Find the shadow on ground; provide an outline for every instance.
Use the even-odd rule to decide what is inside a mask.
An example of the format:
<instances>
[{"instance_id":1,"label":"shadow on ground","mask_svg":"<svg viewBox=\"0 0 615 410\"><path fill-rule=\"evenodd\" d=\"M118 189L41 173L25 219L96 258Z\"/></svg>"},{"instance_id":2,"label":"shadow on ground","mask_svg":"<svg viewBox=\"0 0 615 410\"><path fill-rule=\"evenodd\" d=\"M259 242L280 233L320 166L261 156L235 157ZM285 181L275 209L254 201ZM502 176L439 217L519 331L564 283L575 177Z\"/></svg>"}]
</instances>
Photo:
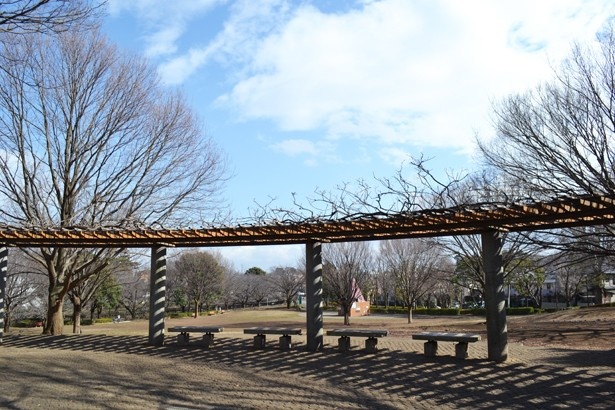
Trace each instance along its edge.
<instances>
[{"instance_id":1,"label":"shadow on ground","mask_svg":"<svg viewBox=\"0 0 615 410\"><path fill-rule=\"evenodd\" d=\"M53 355L53 351L90 352L136 355L170 359L174 362L204 367L223 368L231 372L237 381L235 389L226 393L240 398L255 393L250 387L243 387L241 381L268 378L275 373L281 381L288 375L288 381L276 382L269 393L273 397L277 396L281 408L286 403L295 408L304 408L316 404L317 390L322 382L335 386L348 386L347 393L330 398L332 402L347 403L350 408L500 408L516 409L539 408L612 408L611 391L615 381L615 350L603 351L558 351L551 364L531 364L514 361L499 364L480 359L458 360L450 356L426 358L421 354L399 350L382 349L376 354L365 354L358 349L346 354L338 353L334 346L326 345L321 353L307 352L302 344L292 351L280 351L274 341L269 341L266 350L253 350L250 339L224 337L216 338L214 349L204 350L200 341L191 341L190 346L180 347L170 340L164 347L147 346L147 338L132 336L81 335L73 336L32 336L16 335L5 337L3 346L28 349L44 349ZM161 377L173 378L173 369L143 369L159 372ZM142 390L152 395L168 393L157 391L155 387L141 386ZM165 397L166 402L181 402L182 398L178 397ZM11 408L10 403L0 400L0 407ZM302 393L291 398L284 396L294 391ZM227 408L214 405L199 408ZM260 386L267 386L266 379Z\"/></svg>"}]
</instances>

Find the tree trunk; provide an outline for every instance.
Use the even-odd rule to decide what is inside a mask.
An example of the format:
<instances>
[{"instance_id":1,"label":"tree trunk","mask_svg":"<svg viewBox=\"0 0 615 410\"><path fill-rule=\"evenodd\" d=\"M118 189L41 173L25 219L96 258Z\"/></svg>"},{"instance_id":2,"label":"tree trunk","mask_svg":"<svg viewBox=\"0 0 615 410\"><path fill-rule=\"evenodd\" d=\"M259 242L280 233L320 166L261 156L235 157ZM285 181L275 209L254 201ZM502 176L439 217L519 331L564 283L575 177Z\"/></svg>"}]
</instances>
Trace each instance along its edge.
<instances>
[{"instance_id":1,"label":"tree trunk","mask_svg":"<svg viewBox=\"0 0 615 410\"><path fill-rule=\"evenodd\" d=\"M194 318L198 318L199 314L199 301L195 299L194 302Z\"/></svg>"},{"instance_id":2,"label":"tree trunk","mask_svg":"<svg viewBox=\"0 0 615 410\"><path fill-rule=\"evenodd\" d=\"M10 327L11 317L11 309L7 308L5 310L4 324L3 328L3 332L8 333Z\"/></svg>"},{"instance_id":3,"label":"tree trunk","mask_svg":"<svg viewBox=\"0 0 615 410\"><path fill-rule=\"evenodd\" d=\"M343 303L339 306L341 306L343 315L344 317L344 325L350 325L350 314L349 316L350 311L349 306L346 304L348 303Z\"/></svg>"},{"instance_id":4,"label":"tree trunk","mask_svg":"<svg viewBox=\"0 0 615 410\"><path fill-rule=\"evenodd\" d=\"M76 334L80 334L81 332L81 313L82 309L81 300L78 296L73 299L73 333Z\"/></svg>"},{"instance_id":5,"label":"tree trunk","mask_svg":"<svg viewBox=\"0 0 615 410\"><path fill-rule=\"evenodd\" d=\"M286 302L286 306L288 310L289 309L291 308L291 304L292 298L287 298Z\"/></svg>"},{"instance_id":6,"label":"tree trunk","mask_svg":"<svg viewBox=\"0 0 615 410\"><path fill-rule=\"evenodd\" d=\"M63 316L63 297L57 298L53 298L53 295L50 294L49 299L49 308L47 314L47 318L44 329L44 334L55 335L61 335L63 332L63 327L64 323Z\"/></svg>"},{"instance_id":7,"label":"tree trunk","mask_svg":"<svg viewBox=\"0 0 615 410\"><path fill-rule=\"evenodd\" d=\"M407 323L409 324L413 323L412 306L411 304L408 304L407 317Z\"/></svg>"}]
</instances>

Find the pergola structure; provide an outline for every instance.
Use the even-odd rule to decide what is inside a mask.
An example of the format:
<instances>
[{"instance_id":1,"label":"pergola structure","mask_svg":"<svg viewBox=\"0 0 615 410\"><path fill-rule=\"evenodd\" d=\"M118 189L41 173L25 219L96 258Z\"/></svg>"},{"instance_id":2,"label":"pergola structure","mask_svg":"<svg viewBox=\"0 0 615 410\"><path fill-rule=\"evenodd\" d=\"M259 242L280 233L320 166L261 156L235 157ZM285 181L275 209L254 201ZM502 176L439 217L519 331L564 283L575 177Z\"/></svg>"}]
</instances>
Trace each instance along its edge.
<instances>
[{"instance_id":1,"label":"pergola structure","mask_svg":"<svg viewBox=\"0 0 615 410\"><path fill-rule=\"evenodd\" d=\"M149 343L161 346L164 342L165 313L166 249L170 247L204 247L291 244L306 244L307 349L313 351L321 350L323 346L322 270L321 243L481 234L482 254L485 273L485 298L487 314L488 358L494 361L505 361L508 356L507 330L505 307L504 276L502 268L502 233L509 232L543 230L577 226L606 225L615 223L615 195L587 195L554 199L550 201L527 201L511 203L487 203L393 214L374 214L330 220L319 219L296 222L291 221L254 225L192 229L133 229L111 228L90 229L77 227L53 229L30 229L6 226L0 226L0 342L4 319L4 301L8 252L8 247L151 248L151 276Z\"/></svg>"}]
</instances>

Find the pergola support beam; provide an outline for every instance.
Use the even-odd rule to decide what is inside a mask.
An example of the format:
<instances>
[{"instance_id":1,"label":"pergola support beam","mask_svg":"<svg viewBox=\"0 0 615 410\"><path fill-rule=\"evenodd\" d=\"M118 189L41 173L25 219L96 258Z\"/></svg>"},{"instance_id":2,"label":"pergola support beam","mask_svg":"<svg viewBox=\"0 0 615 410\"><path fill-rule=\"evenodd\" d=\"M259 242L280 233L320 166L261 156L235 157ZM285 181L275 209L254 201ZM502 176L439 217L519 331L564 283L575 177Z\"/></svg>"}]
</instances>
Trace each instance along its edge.
<instances>
[{"instance_id":1,"label":"pergola support beam","mask_svg":"<svg viewBox=\"0 0 615 410\"><path fill-rule=\"evenodd\" d=\"M8 247L4 244L0 244L0 344L2 344L3 339L5 322L6 318L6 281L7 277L8 257Z\"/></svg>"},{"instance_id":2,"label":"pergola support beam","mask_svg":"<svg viewBox=\"0 0 615 410\"><path fill-rule=\"evenodd\" d=\"M306 244L306 306L307 328L307 351L319 351L323 349L324 339L322 289L323 285L322 280L322 257L321 253L322 247L322 243L313 241Z\"/></svg>"},{"instance_id":3,"label":"pergola support beam","mask_svg":"<svg viewBox=\"0 0 615 410\"><path fill-rule=\"evenodd\" d=\"M152 247L151 254L150 291L149 333L149 344L155 346L162 346L164 343L165 317L166 291L166 248L162 246Z\"/></svg>"},{"instance_id":4,"label":"pergola support beam","mask_svg":"<svg viewBox=\"0 0 615 410\"><path fill-rule=\"evenodd\" d=\"M507 360L508 356L507 326L506 311L506 295L504 289L504 274L502 264L502 250L503 242L502 233L494 230L481 233L483 257L483 263L485 278L485 300L487 328L488 350L488 359L492 361L503 362Z\"/></svg>"}]
</instances>

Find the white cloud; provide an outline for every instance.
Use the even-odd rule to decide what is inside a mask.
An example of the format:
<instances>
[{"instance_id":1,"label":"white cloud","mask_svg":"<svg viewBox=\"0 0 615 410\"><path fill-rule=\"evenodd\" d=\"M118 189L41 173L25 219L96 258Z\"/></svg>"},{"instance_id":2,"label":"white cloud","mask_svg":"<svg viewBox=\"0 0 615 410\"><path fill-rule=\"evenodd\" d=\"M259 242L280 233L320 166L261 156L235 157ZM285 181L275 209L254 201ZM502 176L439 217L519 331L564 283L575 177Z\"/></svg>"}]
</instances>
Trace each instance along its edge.
<instances>
[{"instance_id":1,"label":"white cloud","mask_svg":"<svg viewBox=\"0 0 615 410\"><path fill-rule=\"evenodd\" d=\"M475 131L486 132L488 125L489 100L531 86L551 75L549 59L559 61L574 39L585 41L591 38L614 6L602 1L520 1L495 3L487 0L418 3L401 0L384 0L367 4L363 9L341 14L325 14L310 5L299 8L288 22L265 38L258 46L251 63L233 89L219 100L236 109L243 119L271 119L284 131L306 131L324 128L330 137L360 137L377 138L387 143L410 144L471 149Z\"/></svg>"},{"instance_id":2,"label":"white cloud","mask_svg":"<svg viewBox=\"0 0 615 410\"><path fill-rule=\"evenodd\" d=\"M424 2L401 0L359 1L345 11L326 13L318 9L320 2L297 2L274 0L229 2L228 17L219 33L209 39L191 39L190 47L178 48L178 42L185 36L186 24L225 1L162 2L151 0L125 1L111 0L111 10L129 9L141 15L148 28L147 44L149 55L166 57L158 69L167 84L181 84L196 71L211 63L219 64L232 88L217 99L218 106L231 109L237 121L270 120L282 131L320 131L323 139L364 139L405 150L415 147L453 148L458 151L472 152L475 134L490 134L490 102L512 92L523 90L552 77L552 64L565 56L573 41L589 42L607 18L615 14L615 2L608 0L527 0L444 0ZM293 138L272 147L291 156L322 150L319 141L310 145Z\"/></svg>"},{"instance_id":3,"label":"white cloud","mask_svg":"<svg viewBox=\"0 0 615 410\"><path fill-rule=\"evenodd\" d=\"M224 0L200 0L178 1L144 0L108 0L108 10L113 17L125 12L134 13L140 24L144 27L145 33L143 37L146 44L145 54L151 58L172 54L178 50L177 42L185 32L188 24L214 7L227 2Z\"/></svg>"},{"instance_id":4,"label":"white cloud","mask_svg":"<svg viewBox=\"0 0 615 410\"><path fill-rule=\"evenodd\" d=\"M302 139L291 139L289 140L285 140L278 143L272 145L272 148L289 156L296 156L302 154L309 154L313 155L317 153L317 150L313 141Z\"/></svg>"},{"instance_id":5,"label":"white cloud","mask_svg":"<svg viewBox=\"0 0 615 410\"><path fill-rule=\"evenodd\" d=\"M381 149L379 153L380 156L385 162L395 164L400 164L409 163L413 156L407 151L397 147L392 147L388 146Z\"/></svg>"}]
</instances>

